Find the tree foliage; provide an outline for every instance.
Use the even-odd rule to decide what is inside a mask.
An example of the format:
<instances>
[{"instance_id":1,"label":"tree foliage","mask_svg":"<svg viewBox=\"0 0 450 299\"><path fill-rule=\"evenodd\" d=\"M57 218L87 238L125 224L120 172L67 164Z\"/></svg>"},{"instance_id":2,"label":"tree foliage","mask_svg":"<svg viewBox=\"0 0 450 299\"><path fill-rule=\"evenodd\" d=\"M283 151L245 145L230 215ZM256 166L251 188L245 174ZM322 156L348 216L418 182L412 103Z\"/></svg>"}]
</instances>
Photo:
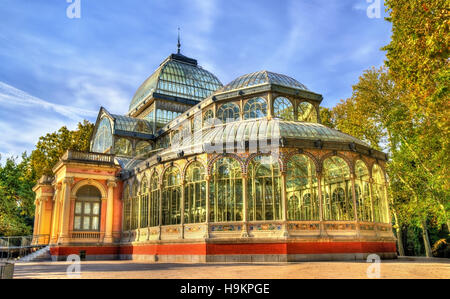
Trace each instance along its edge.
<instances>
[{"instance_id":1,"label":"tree foliage","mask_svg":"<svg viewBox=\"0 0 450 299\"><path fill-rule=\"evenodd\" d=\"M22 160L19 164L16 158L7 158L3 165L0 165L0 235L22 235L31 233L31 228L33 223L34 209L34 194L32 190L35 176L29 165L30 158L25 152L22 156Z\"/></svg>"},{"instance_id":2,"label":"tree foliage","mask_svg":"<svg viewBox=\"0 0 450 299\"><path fill-rule=\"evenodd\" d=\"M44 136L40 137L35 149L31 155L31 165L38 178L44 175L52 175L52 169L67 150L88 151L89 149L89 142L94 126L93 124L86 120L81 123L79 123L77 129L73 131L68 130L65 126L61 127L57 132L49 133Z\"/></svg>"},{"instance_id":3,"label":"tree foliage","mask_svg":"<svg viewBox=\"0 0 450 299\"><path fill-rule=\"evenodd\" d=\"M427 255L431 255L428 230L440 230L446 225L448 234L450 203L448 168L449 162L449 104L448 85L450 81L449 72L449 8L447 0L386 0L386 4L393 32L391 42L383 49L387 51L386 67L379 69L372 69L365 71L354 88L351 98L341 101L331 112L332 123L340 130L360 138L374 148L387 151L391 158L387 168L390 181L390 199L398 233L405 226L420 228L422 232L423 245Z\"/></svg>"},{"instance_id":4,"label":"tree foliage","mask_svg":"<svg viewBox=\"0 0 450 299\"><path fill-rule=\"evenodd\" d=\"M89 150L89 143L94 125L86 120L82 123L79 123L77 129L73 131L68 130L66 127L62 127L56 132L40 137L35 149L29 157L25 152L20 162L17 162L17 157L6 158L3 167L0 163L0 236L23 235L31 234L32 230L34 213L35 208L34 203L35 196L32 190L37 181L43 174L52 175L52 169L66 150L70 149L74 150L85 151Z\"/></svg>"}]
</instances>

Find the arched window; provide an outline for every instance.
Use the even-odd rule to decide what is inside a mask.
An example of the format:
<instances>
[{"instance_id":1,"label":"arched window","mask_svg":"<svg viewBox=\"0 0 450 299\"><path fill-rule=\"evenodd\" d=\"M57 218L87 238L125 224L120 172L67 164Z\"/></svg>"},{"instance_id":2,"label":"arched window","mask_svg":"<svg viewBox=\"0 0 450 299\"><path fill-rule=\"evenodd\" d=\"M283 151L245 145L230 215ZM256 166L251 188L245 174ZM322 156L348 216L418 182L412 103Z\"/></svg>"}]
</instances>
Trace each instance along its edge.
<instances>
[{"instance_id":1,"label":"arched window","mask_svg":"<svg viewBox=\"0 0 450 299\"><path fill-rule=\"evenodd\" d=\"M250 163L248 171L249 178L248 183L248 209L249 221L272 220L279 220L282 218L281 211L281 180L279 162L271 156L257 156Z\"/></svg>"},{"instance_id":2,"label":"arched window","mask_svg":"<svg viewBox=\"0 0 450 299\"><path fill-rule=\"evenodd\" d=\"M131 205L130 188L128 183L124 189L122 197L123 199L123 230L126 231L130 230L131 225L130 220L131 222Z\"/></svg>"},{"instance_id":3,"label":"arched window","mask_svg":"<svg viewBox=\"0 0 450 299\"><path fill-rule=\"evenodd\" d=\"M373 221L371 203L370 198L370 194L369 173L368 169L364 161L358 160L355 165L355 189L358 217L360 221L364 221L369 222Z\"/></svg>"},{"instance_id":4,"label":"arched window","mask_svg":"<svg viewBox=\"0 0 450 299\"><path fill-rule=\"evenodd\" d=\"M290 159L287 165L286 187L287 203L287 214L288 220L296 221L309 220L319 220L318 183L316 175L316 168L314 163L310 158L305 155L293 155Z\"/></svg>"},{"instance_id":5,"label":"arched window","mask_svg":"<svg viewBox=\"0 0 450 299\"><path fill-rule=\"evenodd\" d=\"M162 196L162 225L173 225L181 223L181 179L179 171L176 167L172 166L173 167L168 168L164 174Z\"/></svg>"},{"instance_id":6,"label":"arched window","mask_svg":"<svg viewBox=\"0 0 450 299\"><path fill-rule=\"evenodd\" d=\"M99 190L95 187L90 185L85 185L78 190L76 194L75 208L74 215L74 231L100 231L100 226L101 194Z\"/></svg>"},{"instance_id":7,"label":"arched window","mask_svg":"<svg viewBox=\"0 0 450 299\"><path fill-rule=\"evenodd\" d=\"M274 102L273 104L274 112L274 117L277 118L289 121L293 121L294 119L294 108L292 102L288 99L284 97L277 97Z\"/></svg>"},{"instance_id":8,"label":"arched window","mask_svg":"<svg viewBox=\"0 0 450 299\"><path fill-rule=\"evenodd\" d=\"M227 103L220 106L217 112L217 118L224 123L233 122L239 120L240 116L239 115L240 111L239 106L233 103Z\"/></svg>"},{"instance_id":9,"label":"arched window","mask_svg":"<svg viewBox=\"0 0 450 299\"><path fill-rule=\"evenodd\" d=\"M187 167L185 179L186 180L185 189L185 210L184 215L185 219L185 223L201 223L206 221L206 189L205 170L203 166L200 162L194 162Z\"/></svg>"},{"instance_id":10,"label":"arched window","mask_svg":"<svg viewBox=\"0 0 450 299\"><path fill-rule=\"evenodd\" d=\"M267 114L267 105L266 101L262 98L255 98L248 100L244 106L244 119L252 119L265 117Z\"/></svg>"},{"instance_id":11,"label":"arched window","mask_svg":"<svg viewBox=\"0 0 450 299\"><path fill-rule=\"evenodd\" d=\"M155 171L151 177L150 186L150 227L159 226L159 207L160 203L159 200L160 196L159 189L159 177L157 172Z\"/></svg>"},{"instance_id":12,"label":"arched window","mask_svg":"<svg viewBox=\"0 0 450 299\"><path fill-rule=\"evenodd\" d=\"M305 122L317 123L317 112L314 106L310 103L306 102L303 102L298 105L297 117L298 121Z\"/></svg>"},{"instance_id":13,"label":"arched window","mask_svg":"<svg viewBox=\"0 0 450 299\"><path fill-rule=\"evenodd\" d=\"M139 156L144 155L153 149L151 144L149 142L145 141L141 141L137 143L136 148L136 156L137 154Z\"/></svg>"},{"instance_id":14,"label":"arched window","mask_svg":"<svg viewBox=\"0 0 450 299\"><path fill-rule=\"evenodd\" d=\"M234 159L226 157L224 157L215 162L213 166L213 177L211 186L210 197L211 216L210 219L213 222L242 221L243 217L243 205L242 182L242 176L240 163Z\"/></svg>"},{"instance_id":15,"label":"arched window","mask_svg":"<svg viewBox=\"0 0 450 299\"><path fill-rule=\"evenodd\" d=\"M324 205L323 207L325 220L354 220L353 201L350 176L350 170L348 165L341 157L334 156L325 160L323 164L323 181L322 188L324 196ZM331 194L331 197L325 196L325 194Z\"/></svg>"},{"instance_id":16,"label":"arched window","mask_svg":"<svg viewBox=\"0 0 450 299\"><path fill-rule=\"evenodd\" d=\"M130 156L132 153L132 147L131 143L128 139L122 138L121 138L117 140L115 144L115 152L117 155L121 155Z\"/></svg>"},{"instance_id":17,"label":"arched window","mask_svg":"<svg viewBox=\"0 0 450 299\"><path fill-rule=\"evenodd\" d=\"M139 196L138 194L139 190L139 186L137 180L135 178L132 186L131 203L131 225L130 229L134 230L135 229L139 228L139 200Z\"/></svg>"},{"instance_id":18,"label":"arched window","mask_svg":"<svg viewBox=\"0 0 450 299\"><path fill-rule=\"evenodd\" d=\"M209 127L213 125L214 123L213 118L214 120L214 114L212 110L210 109L203 114L203 126L205 127Z\"/></svg>"},{"instance_id":19,"label":"arched window","mask_svg":"<svg viewBox=\"0 0 450 299\"><path fill-rule=\"evenodd\" d=\"M372 187L373 195L374 214L374 218L375 222L389 223L388 206L386 196L386 185L384 174L380 166L376 164L373 166L372 173L373 183Z\"/></svg>"},{"instance_id":20,"label":"arched window","mask_svg":"<svg viewBox=\"0 0 450 299\"><path fill-rule=\"evenodd\" d=\"M111 125L109 119L105 117L100 121L99 126L97 130L93 145L92 151L95 152L104 153L109 150L112 146L113 139L112 134Z\"/></svg>"},{"instance_id":21,"label":"arched window","mask_svg":"<svg viewBox=\"0 0 450 299\"><path fill-rule=\"evenodd\" d=\"M149 198L148 185L148 181L146 177L144 176L141 181L140 196L140 228L143 228L148 227L149 213Z\"/></svg>"}]
</instances>

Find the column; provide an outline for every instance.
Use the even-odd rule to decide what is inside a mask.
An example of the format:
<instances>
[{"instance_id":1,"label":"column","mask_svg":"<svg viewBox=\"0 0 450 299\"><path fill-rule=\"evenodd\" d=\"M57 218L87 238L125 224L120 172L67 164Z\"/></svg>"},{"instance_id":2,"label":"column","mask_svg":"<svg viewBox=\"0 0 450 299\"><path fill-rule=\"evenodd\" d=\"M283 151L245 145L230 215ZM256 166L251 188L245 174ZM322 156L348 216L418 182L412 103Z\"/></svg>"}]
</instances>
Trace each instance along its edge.
<instances>
[{"instance_id":1,"label":"column","mask_svg":"<svg viewBox=\"0 0 450 299\"><path fill-rule=\"evenodd\" d=\"M159 185L159 191L158 189L159 195L159 240L161 240L162 230L162 184Z\"/></svg>"},{"instance_id":2,"label":"column","mask_svg":"<svg viewBox=\"0 0 450 299\"><path fill-rule=\"evenodd\" d=\"M61 229L59 237L59 242L62 243L66 242L69 238L69 226L70 208L70 204L71 186L73 182L73 178L66 178L63 180L64 186L64 196L62 204L62 210L61 208L62 213L61 222Z\"/></svg>"},{"instance_id":3,"label":"column","mask_svg":"<svg viewBox=\"0 0 450 299\"><path fill-rule=\"evenodd\" d=\"M51 233L50 243L56 243L57 239L58 228L59 208L60 210L59 197L61 189L61 184L57 184L55 187L55 194L53 200L54 202L52 214Z\"/></svg>"},{"instance_id":4,"label":"column","mask_svg":"<svg viewBox=\"0 0 450 299\"><path fill-rule=\"evenodd\" d=\"M39 207L38 211L39 217L37 227L37 233L34 234L38 235L37 240L37 244L40 244L46 241L41 237L43 224L44 219L45 207L45 203L43 198L41 198L39 202ZM47 201L46 199L45 201Z\"/></svg>"},{"instance_id":5,"label":"column","mask_svg":"<svg viewBox=\"0 0 450 299\"><path fill-rule=\"evenodd\" d=\"M287 215L287 208L286 179L286 172L282 172L281 175L281 201L282 199L281 205L282 211L283 231L283 236L288 237L289 234L288 229L288 225L287 220L288 222Z\"/></svg>"},{"instance_id":6,"label":"column","mask_svg":"<svg viewBox=\"0 0 450 299\"><path fill-rule=\"evenodd\" d=\"M323 204L322 185L322 174L319 172L317 172L317 178L318 190L319 208L320 231L320 235L323 235L325 232L324 221Z\"/></svg>"},{"instance_id":7,"label":"column","mask_svg":"<svg viewBox=\"0 0 450 299\"><path fill-rule=\"evenodd\" d=\"M184 178L181 185L181 201L180 214L181 220L180 218L181 234L181 239L184 239L184 220L185 196L185 183Z\"/></svg>"},{"instance_id":8,"label":"column","mask_svg":"<svg viewBox=\"0 0 450 299\"><path fill-rule=\"evenodd\" d=\"M273 117L273 93L271 92L268 93L267 104L268 109L267 112L267 116L268 120L271 120Z\"/></svg>"},{"instance_id":9,"label":"column","mask_svg":"<svg viewBox=\"0 0 450 299\"><path fill-rule=\"evenodd\" d=\"M41 198L37 198L35 201L35 212L33 232L33 238L32 243L34 244L38 244L39 240L38 242L39 236L38 238L39 232L39 228L38 230L40 218L39 207L40 203L39 199Z\"/></svg>"},{"instance_id":10,"label":"column","mask_svg":"<svg viewBox=\"0 0 450 299\"><path fill-rule=\"evenodd\" d=\"M108 180L107 184L108 188L107 206L106 213L106 230L105 234L104 243L113 243L112 226L113 228L114 197L114 189L117 185L115 180Z\"/></svg>"},{"instance_id":11,"label":"column","mask_svg":"<svg viewBox=\"0 0 450 299\"><path fill-rule=\"evenodd\" d=\"M358 238L360 235L360 226L358 213L357 209L356 192L355 179L355 175L353 172L351 175L352 197L353 197L353 203L354 209L353 207L354 212L354 216L356 228L356 234ZM360 195L363 196L363 194Z\"/></svg>"},{"instance_id":12,"label":"column","mask_svg":"<svg viewBox=\"0 0 450 299\"><path fill-rule=\"evenodd\" d=\"M210 213L210 191L211 177L212 176L208 175L206 177L206 217L205 221L206 223L205 234L204 238L207 239L209 238L209 231Z\"/></svg>"},{"instance_id":13,"label":"column","mask_svg":"<svg viewBox=\"0 0 450 299\"><path fill-rule=\"evenodd\" d=\"M375 215L375 211L373 197L373 178L370 177L369 180L369 192L371 204L372 220L372 222L376 222Z\"/></svg>"},{"instance_id":14,"label":"column","mask_svg":"<svg viewBox=\"0 0 450 299\"><path fill-rule=\"evenodd\" d=\"M243 201L243 227L241 237L245 237L243 238L249 237L247 228L248 216L248 193L247 188L248 178L248 174L244 173L242 175L242 181L243 187L242 185Z\"/></svg>"},{"instance_id":15,"label":"column","mask_svg":"<svg viewBox=\"0 0 450 299\"><path fill-rule=\"evenodd\" d=\"M375 211L373 191L373 181L374 181L372 177L369 178L370 185L369 183L370 198L371 202L372 216L373 222L376 223L377 221L377 219L375 217ZM376 224L374 224L374 231L376 236L378 237L378 228Z\"/></svg>"},{"instance_id":16,"label":"column","mask_svg":"<svg viewBox=\"0 0 450 299\"><path fill-rule=\"evenodd\" d=\"M385 183L384 188L385 198L386 210L385 208L387 215L386 213L387 218L388 219L386 219L389 224L392 224L392 216L390 212L389 202L390 204L388 189L389 186L388 183Z\"/></svg>"}]
</instances>

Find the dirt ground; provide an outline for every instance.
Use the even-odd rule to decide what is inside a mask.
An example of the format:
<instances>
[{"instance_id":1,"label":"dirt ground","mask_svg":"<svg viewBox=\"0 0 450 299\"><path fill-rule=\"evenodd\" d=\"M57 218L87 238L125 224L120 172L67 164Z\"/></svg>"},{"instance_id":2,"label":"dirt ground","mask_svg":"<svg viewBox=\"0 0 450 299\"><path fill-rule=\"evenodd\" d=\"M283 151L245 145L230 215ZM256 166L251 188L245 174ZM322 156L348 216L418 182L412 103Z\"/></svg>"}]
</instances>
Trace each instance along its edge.
<instances>
[{"instance_id":1,"label":"dirt ground","mask_svg":"<svg viewBox=\"0 0 450 299\"><path fill-rule=\"evenodd\" d=\"M307 278L342 279L346 278L363 279L368 278L367 271L370 264L362 261L348 262L315 262L281 263L237 264L191 264L153 263L130 261L85 261L80 264L80 276L67 276L67 270L70 264L65 262L17 263L15 267L14 279L65 279L69 278L98 279L106 278L111 279L125 278L130 279L140 278L149 279L163 279L167 278L182 279L231 279L235 278L244 279L296 279ZM380 265L380 278L387 278L398 279L402 278L411 279L450 279L450 260L440 259L399 259L397 260L383 260Z\"/></svg>"}]
</instances>

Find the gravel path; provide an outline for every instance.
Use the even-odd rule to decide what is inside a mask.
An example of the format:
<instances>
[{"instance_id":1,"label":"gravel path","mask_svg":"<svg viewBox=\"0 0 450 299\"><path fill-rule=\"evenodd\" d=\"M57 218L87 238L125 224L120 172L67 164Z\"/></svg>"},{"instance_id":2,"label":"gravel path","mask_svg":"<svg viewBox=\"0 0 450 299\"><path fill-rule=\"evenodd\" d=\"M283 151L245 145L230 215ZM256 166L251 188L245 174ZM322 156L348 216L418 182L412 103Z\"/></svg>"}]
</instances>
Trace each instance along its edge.
<instances>
[{"instance_id":1,"label":"gravel path","mask_svg":"<svg viewBox=\"0 0 450 299\"><path fill-rule=\"evenodd\" d=\"M188 264L150 263L130 261L83 261L81 265L81 278L91 278L95 279L106 278L125 278L129 279L140 278L161 278L224 279L240 278L245 279L273 279L284 278L288 279L311 278L351 278L362 279L367 278L367 269L370 264L363 262L314 262L292 263L228 264ZM402 278L421 279L450 278L450 260L438 259L427 260L423 259L400 259L382 261L380 267L381 278L391 278L395 279ZM69 278L66 274L67 269L70 264L65 262L43 262L39 263L16 263L14 279L54 278L59 279Z\"/></svg>"}]
</instances>

